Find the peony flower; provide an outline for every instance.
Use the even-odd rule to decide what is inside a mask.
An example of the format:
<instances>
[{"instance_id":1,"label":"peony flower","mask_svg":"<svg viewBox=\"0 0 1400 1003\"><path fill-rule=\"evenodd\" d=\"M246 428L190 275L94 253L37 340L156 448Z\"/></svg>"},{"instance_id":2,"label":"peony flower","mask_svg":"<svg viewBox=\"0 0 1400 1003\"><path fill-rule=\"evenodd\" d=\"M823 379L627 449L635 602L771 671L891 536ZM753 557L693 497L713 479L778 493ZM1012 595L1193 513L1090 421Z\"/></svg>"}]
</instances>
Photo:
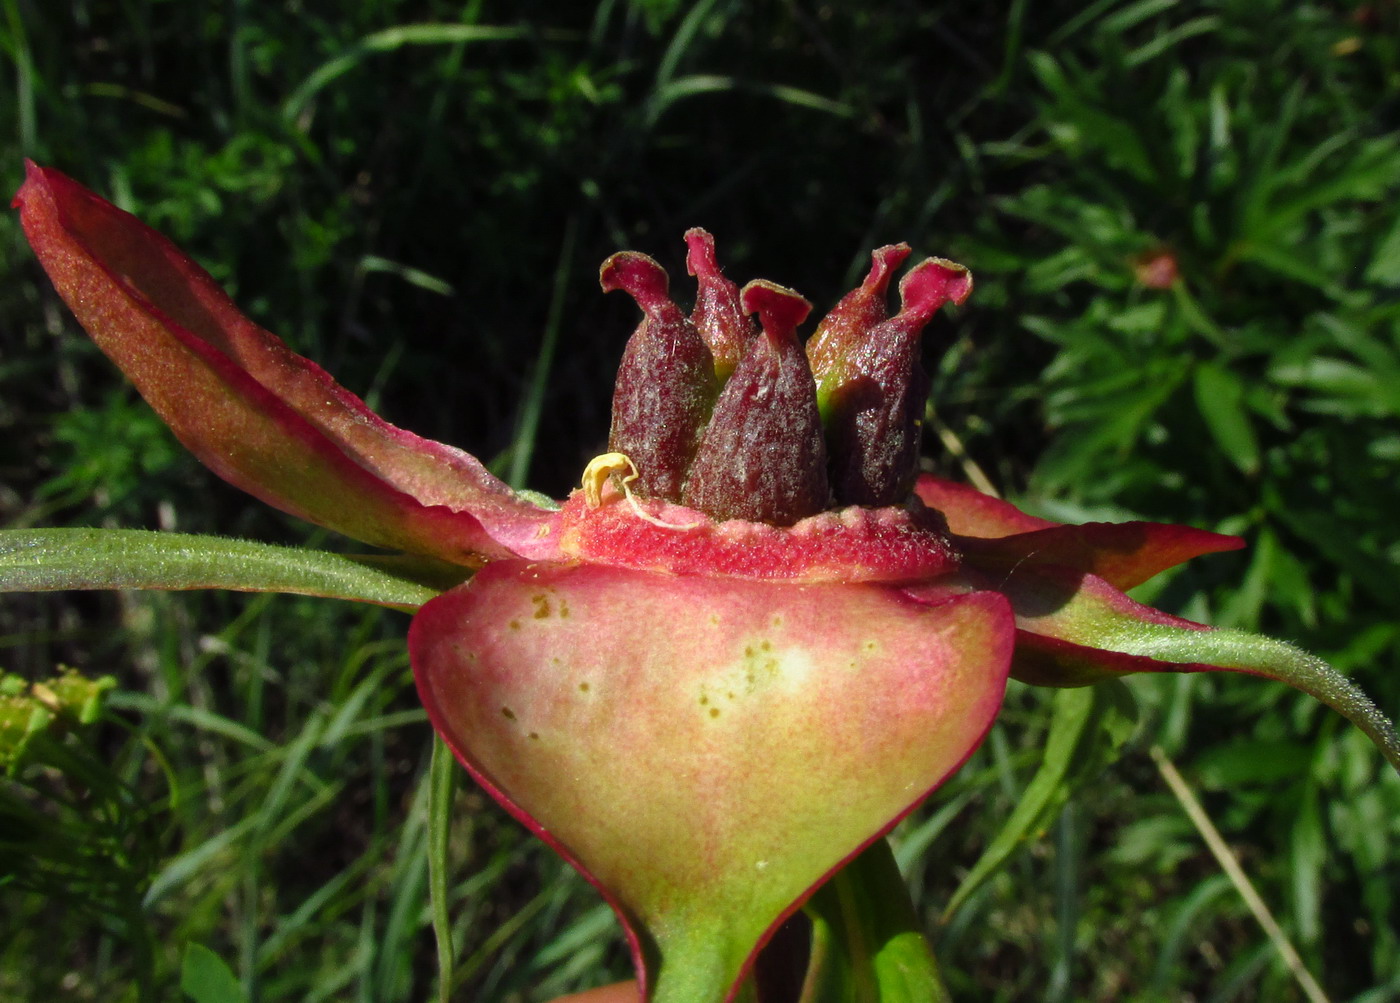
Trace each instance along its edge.
<instances>
[{"instance_id":1,"label":"peony flower","mask_svg":"<svg viewBox=\"0 0 1400 1003\"><path fill-rule=\"evenodd\" d=\"M1123 591L1190 557L1242 547L1237 537L1154 523L1058 525L959 484L916 472L926 381L918 363L921 331L944 302L964 302L973 282L961 265L929 258L900 282L900 310L887 316L887 287L910 251L904 244L877 249L869 276L824 318L804 347L796 332L811 307L796 293L760 279L740 289L722 275L707 232L685 235L699 296L689 315L671 301L667 275L650 257L623 251L602 266L602 288L631 294L644 314L618 372L609 449L584 471L581 488L559 503L508 487L469 454L389 425L324 372L244 317L208 275L163 237L55 171L32 165L16 200L28 239L76 318L193 453L221 477L279 509L377 546L418 556L446 590L420 607L408 632L415 677L433 725L481 786L599 887L625 925L644 994L655 1000L733 999L764 942L825 880L886 832L973 753L999 710L1007 675L1047 686L1076 686L1131 672L1218 669L1280 678L1323 699L1362 726L1399 765L1395 733L1363 696L1323 664L1282 643L1209 628L1136 603ZM92 575L22 580L11 572L7 587L92 585ZM239 587L237 568L193 583ZM175 580L153 571L143 583L158 588Z\"/></svg>"}]
</instances>

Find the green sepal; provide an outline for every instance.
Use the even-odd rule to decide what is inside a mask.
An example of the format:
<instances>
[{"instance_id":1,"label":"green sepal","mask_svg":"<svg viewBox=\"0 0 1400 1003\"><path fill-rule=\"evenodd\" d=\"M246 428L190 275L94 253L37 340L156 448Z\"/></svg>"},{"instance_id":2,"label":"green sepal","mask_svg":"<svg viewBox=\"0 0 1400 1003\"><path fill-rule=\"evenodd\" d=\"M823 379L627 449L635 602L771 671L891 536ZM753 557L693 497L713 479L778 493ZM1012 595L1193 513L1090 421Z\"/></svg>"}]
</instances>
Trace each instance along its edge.
<instances>
[{"instance_id":1,"label":"green sepal","mask_svg":"<svg viewBox=\"0 0 1400 1003\"><path fill-rule=\"evenodd\" d=\"M1165 626L1153 625L1141 631L1131 644L1123 646L1133 654L1166 662L1196 662L1232 671L1281 681L1317 699L1345 717L1370 738L1395 769L1400 773L1400 738L1393 723L1359 687L1324 660L1284 641L1231 629L1191 632Z\"/></svg>"},{"instance_id":2,"label":"green sepal","mask_svg":"<svg viewBox=\"0 0 1400 1003\"><path fill-rule=\"evenodd\" d=\"M942 1003L950 998L940 979L931 946L921 930L907 889L887 841L882 839L871 845L826 883L804 907L812 925L812 955L799 1003Z\"/></svg>"},{"instance_id":3,"label":"green sepal","mask_svg":"<svg viewBox=\"0 0 1400 1003\"><path fill-rule=\"evenodd\" d=\"M1232 629L1212 629L1141 605L1096 576L1046 565L1005 581L1001 590L1016 608L1018 629L1013 677L1037 685L1076 687L1138 672L1229 671L1277 680L1310 695L1340 713L1369 737L1400 773L1400 737L1391 721L1358 686L1323 660L1287 642Z\"/></svg>"},{"instance_id":4,"label":"green sepal","mask_svg":"<svg viewBox=\"0 0 1400 1003\"><path fill-rule=\"evenodd\" d=\"M469 576L469 569L422 557L405 555L347 555L199 535L136 530L59 528L0 531L0 591L51 591L69 589L150 589L173 590L208 589L293 593L383 605L413 610Z\"/></svg>"}]
</instances>

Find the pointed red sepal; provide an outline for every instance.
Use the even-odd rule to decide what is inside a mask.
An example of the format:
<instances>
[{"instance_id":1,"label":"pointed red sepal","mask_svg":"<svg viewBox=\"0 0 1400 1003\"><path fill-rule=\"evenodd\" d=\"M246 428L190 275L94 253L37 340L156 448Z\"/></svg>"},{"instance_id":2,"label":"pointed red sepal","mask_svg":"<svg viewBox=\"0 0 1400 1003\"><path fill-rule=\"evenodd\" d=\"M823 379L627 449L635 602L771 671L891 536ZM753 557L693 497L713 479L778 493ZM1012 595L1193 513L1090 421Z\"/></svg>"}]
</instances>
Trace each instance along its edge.
<instances>
[{"instance_id":1,"label":"pointed red sepal","mask_svg":"<svg viewBox=\"0 0 1400 1003\"><path fill-rule=\"evenodd\" d=\"M1198 556L1241 549L1246 543L1241 538L1178 525L1137 521L1124 523L1094 523L1055 526L988 540L974 539L959 541L968 565L987 571L1042 565L1056 565L1101 577L1118 589L1129 589L1146 581L1163 571Z\"/></svg>"},{"instance_id":2,"label":"pointed red sepal","mask_svg":"<svg viewBox=\"0 0 1400 1003\"><path fill-rule=\"evenodd\" d=\"M515 494L466 452L412 435L385 422L326 373L243 316L212 278L164 237L60 173L30 164L25 183L15 197L26 235L58 291L99 347L121 368L184 444L223 479L283 510L367 542L469 564L508 554L543 557L556 552L547 528L554 515Z\"/></svg>"},{"instance_id":3,"label":"pointed red sepal","mask_svg":"<svg viewBox=\"0 0 1400 1003\"><path fill-rule=\"evenodd\" d=\"M1009 503L983 493L967 485L924 474L915 483L915 492L924 504L942 514L952 535L966 538L956 541L967 557L967 564L992 574L1025 565L1057 565L1103 578L1118 589L1129 589L1174 566L1198 556L1236 550L1246 546L1242 538L1189 527L1141 521L1066 525L1028 515Z\"/></svg>"},{"instance_id":4,"label":"pointed red sepal","mask_svg":"<svg viewBox=\"0 0 1400 1003\"><path fill-rule=\"evenodd\" d=\"M774 584L512 561L492 564L471 582L428 603L411 625L410 647L420 693L435 727L483 785L602 889L626 926L651 1000L728 1000L766 937L835 869L888 829L963 761L981 739L1000 705L1014 630L1003 597L983 591L928 604L882 586Z\"/></svg>"},{"instance_id":5,"label":"pointed red sepal","mask_svg":"<svg viewBox=\"0 0 1400 1003\"><path fill-rule=\"evenodd\" d=\"M1061 525L1052 521L1027 514L1009 503L982 492L966 484L948 480L929 474L921 474L915 482L914 493L929 507L941 513L947 522L949 531L960 536L982 538L996 538Z\"/></svg>"}]
</instances>

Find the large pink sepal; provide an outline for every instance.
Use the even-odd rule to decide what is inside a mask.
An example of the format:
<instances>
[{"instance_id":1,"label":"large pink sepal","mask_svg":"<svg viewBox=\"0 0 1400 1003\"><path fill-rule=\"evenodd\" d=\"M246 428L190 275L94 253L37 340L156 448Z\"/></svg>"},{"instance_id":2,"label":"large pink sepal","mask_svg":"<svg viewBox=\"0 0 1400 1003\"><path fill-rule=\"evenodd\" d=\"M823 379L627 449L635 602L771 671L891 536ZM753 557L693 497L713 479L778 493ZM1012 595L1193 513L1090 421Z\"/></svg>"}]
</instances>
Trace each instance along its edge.
<instances>
[{"instance_id":1,"label":"large pink sepal","mask_svg":"<svg viewBox=\"0 0 1400 1003\"><path fill-rule=\"evenodd\" d=\"M121 368L186 446L224 479L283 510L367 542L469 564L515 554L544 558L556 552L545 528L554 515L515 494L470 455L388 425L317 366L244 317L212 278L163 236L56 171L29 164L27 180L15 198L27 237L62 297L101 349Z\"/></svg>"}]
</instances>

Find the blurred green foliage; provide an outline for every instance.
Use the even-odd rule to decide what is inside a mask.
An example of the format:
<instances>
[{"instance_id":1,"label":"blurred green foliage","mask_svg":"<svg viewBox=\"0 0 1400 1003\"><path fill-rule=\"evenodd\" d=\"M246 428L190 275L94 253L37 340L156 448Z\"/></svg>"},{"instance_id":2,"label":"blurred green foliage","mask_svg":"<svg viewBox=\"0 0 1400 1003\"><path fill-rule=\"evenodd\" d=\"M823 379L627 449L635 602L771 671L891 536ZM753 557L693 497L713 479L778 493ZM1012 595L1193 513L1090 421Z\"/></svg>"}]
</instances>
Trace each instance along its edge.
<instances>
[{"instance_id":1,"label":"blurred green foliage","mask_svg":"<svg viewBox=\"0 0 1400 1003\"><path fill-rule=\"evenodd\" d=\"M1143 597L1189 616L1289 637L1352 672L1392 714L1400 707L1400 547L1392 528L1400 500L1400 13L1392 2L1322 4L1259 0L822 4L603 0L590 4L358 0L350 3L0 0L0 179L17 188L23 155L57 166L168 232L216 274L247 310L403 426L465 446L534 487L561 496L605 440L612 371L634 319L631 304L598 294L593 268L627 246L658 256L683 288L682 230L707 226L732 277L770 276L827 305L863 271L869 248L896 240L967 262L979 279L974 300L928 339L935 382L928 454L948 473L980 473L1046 515L1071 519L1141 516L1243 533L1252 546L1150 584ZM66 763L27 763L0 790L44 835L26 844L17 813L0 816L0 847L22 846L0 883L0 989L4 999L181 999L181 975L228 999L227 972L249 1000L423 1000L438 978L427 898L429 729L411 693L400 615L284 597L129 595L6 596L0 604L0 664L33 680L66 663L120 679L100 722L50 741ZM1153 769L1146 748L1163 746L1194 784L1304 958L1335 999L1378 1001L1400 996L1399 785L1360 738L1312 703L1250 680L1169 676L1132 683L1141 722L1111 770L1058 764L1078 785L1046 793L1041 752L1055 701L1018 688L982 753L899 832L899 850L957 995L974 1000L1290 1000L1299 992ZM191 460L71 325L7 215L0 235L0 518L10 525L116 525L328 542L225 487ZM537 1000L626 973L626 954L597 895L465 784L450 838L457 999ZM986 848L1004 856L943 924L940 913ZM1026 790L1050 808L1027 829L998 834Z\"/></svg>"},{"instance_id":2,"label":"blurred green foliage","mask_svg":"<svg viewBox=\"0 0 1400 1003\"><path fill-rule=\"evenodd\" d=\"M990 201L993 211L962 253L1007 296L1007 318L1057 348L1039 381L1047 443L1027 482L1047 513L1071 519L1128 512L1222 528L1249 538L1249 553L1203 564L1154 588L1158 600L1213 622L1288 636L1357 674L1386 708L1400 708L1400 594L1395 590L1400 549L1389 515L1400 503L1395 453L1400 427L1400 314L1395 266L1400 137L1394 115L1399 70L1393 8L1358 7L1347 15L1321 8L1229 3L1200 5L1188 14L1147 3L1100 7L1055 32L1024 63L1036 93L1036 117L1021 133L989 147L989 156L1027 168L1031 182ZM1321 960L1339 926L1366 931L1378 999L1396 993L1395 825L1367 826L1361 819L1397 817L1393 779L1302 699L1233 680L1188 679L1161 685L1159 743L1196 761L1201 787L1228 793L1231 824L1282 833L1276 866L1295 936ZM1352 994L1373 987L1332 967L1334 992Z\"/></svg>"}]
</instances>

